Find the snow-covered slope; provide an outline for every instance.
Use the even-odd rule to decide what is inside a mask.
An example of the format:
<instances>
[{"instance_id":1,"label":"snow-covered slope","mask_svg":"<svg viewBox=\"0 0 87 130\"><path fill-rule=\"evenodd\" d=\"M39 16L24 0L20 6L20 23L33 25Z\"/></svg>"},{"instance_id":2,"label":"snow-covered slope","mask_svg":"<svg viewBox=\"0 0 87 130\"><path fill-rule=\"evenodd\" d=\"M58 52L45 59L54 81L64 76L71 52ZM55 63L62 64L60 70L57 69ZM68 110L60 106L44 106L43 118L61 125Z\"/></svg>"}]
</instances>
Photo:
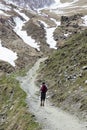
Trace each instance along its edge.
<instances>
[{"instance_id":1,"label":"snow-covered slope","mask_svg":"<svg viewBox=\"0 0 87 130\"><path fill-rule=\"evenodd\" d=\"M24 0L20 1L16 0L4 0L0 1L0 24L9 28L12 29L12 33L16 34L18 37L20 39L26 44L30 47L40 52L41 52L45 45L45 51L46 49L46 48L50 49L57 49L57 41L54 40L54 33L57 27L60 26L61 26L61 15L70 15L75 14L80 12L84 14L84 15L82 18L83 23L79 24L82 26L87 26L87 12L86 14L87 8L87 4L86 0L81 1L81 0L60 0L50 0L52 1L46 0L41 0L37 2L37 0ZM35 9L35 12L31 11L28 7L28 10L24 8L25 6L23 5L28 5L27 3L31 4L30 7L31 8L35 6L31 6L35 4L38 7L42 7L44 6L44 8ZM42 32L44 32L44 35L41 34L41 32L40 31L38 36L37 31L37 30L34 29L34 31L36 31L36 33L33 35L33 30L31 34L31 31L33 27L33 25L32 24L31 30L28 29L31 24L28 23L30 23L34 24L35 26L35 27L39 28L39 31L43 30ZM64 32L64 37L68 37L68 36L73 33L68 32ZM40 35L44 36L40 41L39 39ZM45 6L52 4L49 8ZM1 34L0 39L2 42L2 36ZM18 55L18 50L17 53L15 48L16 55ZM17 6L14 6L15 1ZM43 41L44 39L44 43L43 45ZM21 7L18 6L22 5L21 6ZM9 60L8 62L10 63ZM76 13L75 11L76 9ZM27 28L26 26L27 24ZM29 31L30 33L28 33Z\"/></svg>"},{"instance_id":2,"label":"snow-covered slope","mask_svg":"<svg viewBox=\"0 0 87 130\"><path fill-rule=\"evenodd\" d=\"M41 8L45 6L48 6L55 2L54 0L5 0L5 1L10 3L13 2L17 5L22 6L20 7L25 7L33 9L36 8Z\"/></svg>"},{"instance_id":3,"label":"snow-covered slope","mask_svg":"<svg viewBox=\"0 0 87 130\"><path fill-rule=\"evenodd\" d=\"M1 42L0 40L0 60L2 60L8 62L13 66L15 67L15 62L14 62L17 58L17 54L14 52L4 47L2 47Z\"/></svg>"},{"instance_id":4,"label":"snow-covered slope","mask_svg":"<svg viewBox=\"0 0 87 130\"><path fill-rule=\"evenodd\" d=\"M49 9L48 8L47 6L46 9L47 10L49 10L51 12L53 12L59 15L63 14L62 15L66 14L64 15L69 15L70 13L70 15L74 13L83 13L81 12L85 13L87 10L87 1L85 0L55 0L55 3L50 6Z\"/></svg>"}]
</instances>

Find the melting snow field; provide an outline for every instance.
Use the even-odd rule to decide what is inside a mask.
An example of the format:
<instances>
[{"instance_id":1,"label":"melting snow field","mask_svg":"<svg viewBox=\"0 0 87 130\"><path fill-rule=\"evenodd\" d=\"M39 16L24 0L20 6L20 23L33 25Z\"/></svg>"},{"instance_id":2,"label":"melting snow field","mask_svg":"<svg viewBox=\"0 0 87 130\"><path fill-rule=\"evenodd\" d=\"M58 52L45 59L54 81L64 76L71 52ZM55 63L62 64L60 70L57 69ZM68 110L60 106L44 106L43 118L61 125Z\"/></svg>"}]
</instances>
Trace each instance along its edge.
<instances>
[{"instance_id":1,"label":"melting snow field","mask_svg":"<svg viewBox=\"0 0 87 130\"><path fill-rule=\"evenodd\" d=\"M24 19L24 21L19 18L20 17L16 17L15 16L14 21L16 25L14 29L14 30L17 34L18 35L22 38L24 42L32 47L36 48L39 52L40 50L38 43L36 43L34 39L31 38L31 36L28 36L26 31L22 30L22 28L29 19L25 14L18 11L18 10L14 10L20 14L18 15L21 15Z\"/></svg>"},{"instance_id":2,"label":"melting snow field","mask_svg":"<svg viewBox=\"0 0 87 130\"><path fill-rule=\"evenodd\" d=\"M10 63L14 68L15 66L15 61L17 58L17 54L14 52L4 47L2 47L1 43L1 39L0 42L0 60Z\"/></svg>"},{"instance_id":3,"label":"melting snow field","mask_svg":"<svg viewBox=\"0 0 87 130\"><path fill-rule=\"evenodd\" d=\"M8 15L1 10L0 11L0 15L9 16L11 15Z\"/></svg>"},{"instance_id":4,"label":"melting snow field","mask_svg":"<svg viewBox=\"0 0 87 130\"><path fill-rule=\"evenodd\" d=\"M47 28L46 30L47 36L46 34L47 42L50 46L50 48L52 48L57 49L56 44L56 42L53 37L53 33L55 29L55 27L53 28Z\"/></svg>"},{"instance_id":5,"label":"melting snow field","mask_svg":"<svg viewBox=\"0 0 87 130\"><path fill-rule=\"evenodd\" d=\"M15 9L13 10L21 16L22 17L14 17L15 26L13 30L14 30L19 37L27 44L36 49L39 51L40 51L40 46L39 44L35 42L35 40L30 37L32 36L28 36L27 32L26 30L22 30L23 26L25 26L25 23L29 21L31 19L25 15L27 14L22 13L20 7L19 9ZM54 39L53 34L57 26L60 26L61 23L59 21L55 21L57 20L53 18L50 18L51 21L54 21L55 25L55 27L49 27L44 21L40 21L44 26L44 28L46 32L46 38L47 44L48 44L50 48L57 49L56 45L56 41ZM10 63L13 66L15 66L15 62L14 62L17 58L17 54L8 49L4 47L2 47L1 42L0 40L0 60L3 60ZM60 14L64 14L63 9L63 8L67 8L68 6L68 8L75 7L71 5L73 5L80 0L74 0L70 2L67 2L63 3L59 0L55 0L55 5L54 3L51 7L50 5L50 9L49 7L50 11L52 11L56 12ZM11 7L9 6L3 5L5 4L0 3L0 15L9 16L5 11L10 11L11 9ZM80 25L83 26L87 26L87 16L86 14L83 18L82 16L83 22L84 23ZM45 16L46 14L41 13L40 10L43 10L41 9L36 10L38 11L39 14L40 12L40 14ZM64 34L65 37L68 37L69 34ZM87 8L87 6L80 6L86 8ZM10 3L10 0L9 1Z\"/></svg>"},{"instance_id":6,"label":"melting snow field","mask_svg":"<svg viewBox=\"0 0 87 130\"><path fill-rule=\"evenodd\" d=\"M4 5L0 3L0 9L3 10L7 11L11 10L10 6Z\"/></svg>"},{"instance_id":7,"label":"melting snow field","mask_svg":"<svg viewBox=\"0 0 87 130\"><path fill-rule=\"evenodd\" d=\"M14 21L16 25L14 29L14 30L23 40L23 41L32 47L36 48L39 52L40 50L39 46L35 41L35 40L30 37L32 36L28 36L26 31L22 30L22 28L29 19L26 15L22 13L18 10L14 10L26 20L24 21L19 18L20 17L16 17L15 16ZM46 37L48 45L49 43L50 48L58 49L56 47L56 42L53 37L53 33L56 28L57 27L49 28L48 27L48 26L45 22L41 21L42 24L44 24L46 32ZM60 23L55 20L55 22L58 26Z\"/></svg>"},{"instance_id":8,"label":"melting snow field","mask_svg":"<svg viewBox=\"0 0 87 130\"><path fill-rule=\"evenodd\" d=\"M55 31L56 27L49 28L49 27L45 22L41 21L40 21L44 26L45 31L46 29L46 36L47 44L48 44L50 48L57 49L56 45L56 41L54 40L53 33ZM60 22L58 22L54 19L50 19L55 22L58 27L60 24Z\"/></svg>"},{"instance_id":9,"label":"melting snow field","mask_svg":"<svg viewBox=\"0 0 87 130\"><path fill-rule=\"evenodd\" d=\"M55 4L54 4L51 6L49 7L52 9L56 9L60 7L60 8L69 7L67 6L72 6L72 4L73 4L79 1L80 0L74 0L71 2L67 2L63 3L59 0L55 0Z\"/></svg>"},{"instance_id":10,"label":"melting snow field","mask_svg":"<svg viewBox=\"0 0 87 130\"><path fill-rule=\"evenodd\" d=\"M9 16L11 16L7 14L3 11L9 11L10 9L10 7L8 6L6 6L0 3L0 15Z\"/></svg>"}]
</instances>

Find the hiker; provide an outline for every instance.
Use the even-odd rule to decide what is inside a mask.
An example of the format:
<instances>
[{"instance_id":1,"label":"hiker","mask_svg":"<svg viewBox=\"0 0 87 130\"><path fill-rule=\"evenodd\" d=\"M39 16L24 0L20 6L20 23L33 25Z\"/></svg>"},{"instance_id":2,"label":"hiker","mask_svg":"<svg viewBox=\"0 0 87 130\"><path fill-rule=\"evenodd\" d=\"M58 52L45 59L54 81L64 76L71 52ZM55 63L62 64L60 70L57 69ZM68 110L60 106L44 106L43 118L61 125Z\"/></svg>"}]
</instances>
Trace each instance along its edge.
<instances>
[{"instance_id":1,"label":"hiker","mask_svg":"<svg viewBox=\"0 0 87 130\"><path fill-rule=\"evenodd\" d=\"M47 87L45 83L46 82L43 82L40 89L41 93L41 104L39 105L44 106L45 99L46 97Z\"/></svg>"}]
</instances>

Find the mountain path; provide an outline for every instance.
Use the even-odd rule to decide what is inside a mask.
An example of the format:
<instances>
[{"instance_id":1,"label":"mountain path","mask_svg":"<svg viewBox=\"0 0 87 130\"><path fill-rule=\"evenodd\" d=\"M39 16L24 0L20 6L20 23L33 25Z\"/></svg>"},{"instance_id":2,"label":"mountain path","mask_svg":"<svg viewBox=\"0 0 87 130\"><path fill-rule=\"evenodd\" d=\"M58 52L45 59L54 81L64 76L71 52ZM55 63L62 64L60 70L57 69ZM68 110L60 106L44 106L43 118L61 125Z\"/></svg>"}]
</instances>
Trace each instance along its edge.
<instances>
[{"instance_id":1,"label":"mountain path","mask_svg":"<svg viewBox=\"0 0 87 130\"><path fill-rule=\"evenodd\" d=\"M19 82L20 81L22 89L27 93L27 103L29 106L29 110L30 110L32 114L34 114L37 120L41 125L42 126L42 130L87 130L85 123L83 123L80 121L75 117L61 110L60 109L53 106L52 105L48 100L49 99L46 99L45 106L43 107L40 106L40 98L37 93L39 92L39 86L38 88L35 84L35 82L37 75L37 71L39 68L40 63L44 61L47 58L42 58L38 60L35 64L29 71L25 77L18 77Z\"/></svg>"}]
</instances>

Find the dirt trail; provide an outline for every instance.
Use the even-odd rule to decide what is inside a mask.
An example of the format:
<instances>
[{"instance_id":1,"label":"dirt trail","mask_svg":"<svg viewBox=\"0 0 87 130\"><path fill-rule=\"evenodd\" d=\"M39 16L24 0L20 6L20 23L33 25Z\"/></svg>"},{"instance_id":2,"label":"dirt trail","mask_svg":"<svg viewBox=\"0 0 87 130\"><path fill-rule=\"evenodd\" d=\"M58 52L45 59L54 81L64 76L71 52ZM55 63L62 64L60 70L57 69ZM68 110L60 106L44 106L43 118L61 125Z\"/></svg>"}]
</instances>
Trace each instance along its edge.
<instances>
[{"instance_id":1,"label":"dirt trail","mask_svg":"<svg viewBox=\"0 0 87 130\"><path fill-rule=\"evenodd\" d=\"M40 102L39 98L36 93L40 90L39 89L35 84L35 82L37 75L37 71L39 67L41 61L42 63L45 59L43 58L41 59L39 59L36 63L29 71L25 77L20 77L18 78L21 84L22 89L27 93L27 102L29 106L29 110L31 110L31 112L35 115L37 120L42 126L43 130L87 130L86 126L85 128L85 123L80 122L77 118L73 116L68 114L61 110L51 105L47 99L46 102L45 107L40 107Z\"/></svg>"}]
</instances>

